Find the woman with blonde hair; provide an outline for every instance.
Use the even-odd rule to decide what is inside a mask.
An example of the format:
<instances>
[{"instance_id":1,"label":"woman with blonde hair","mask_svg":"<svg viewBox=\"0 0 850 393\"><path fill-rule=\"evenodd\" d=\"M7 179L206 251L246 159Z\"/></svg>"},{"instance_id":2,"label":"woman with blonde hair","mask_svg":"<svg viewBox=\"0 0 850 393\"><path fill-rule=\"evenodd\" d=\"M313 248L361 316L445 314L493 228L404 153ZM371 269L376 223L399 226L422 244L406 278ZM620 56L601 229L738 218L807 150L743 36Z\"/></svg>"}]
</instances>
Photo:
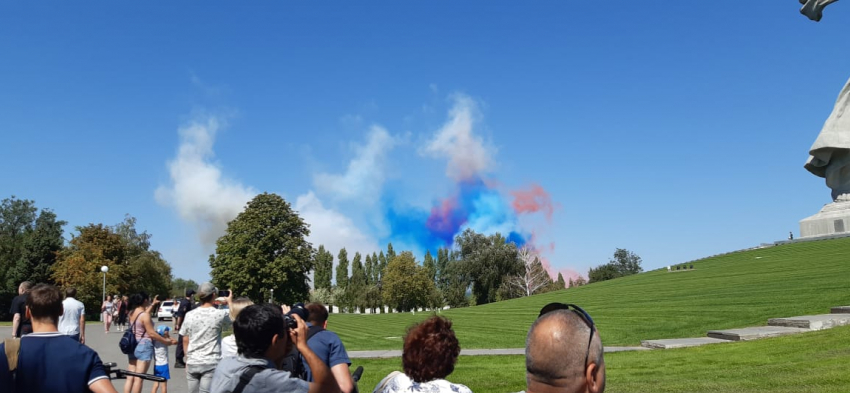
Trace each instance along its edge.
<instances>
[{"instance_id":1,"label":"woman with blonde hair","mask_svg":"<svg viewBox=\"0 0 850 393\"><path fill-rule=\"evenodd\" d=\"M248 297L241 297L236 299L229 305L230 317L231 321L235 321L239 313L246 307L254 304ZM221 340L221 354L222 358L237 355L237 346L235 340L235 335L231 334Z\"/></svg>"}]
</instances>

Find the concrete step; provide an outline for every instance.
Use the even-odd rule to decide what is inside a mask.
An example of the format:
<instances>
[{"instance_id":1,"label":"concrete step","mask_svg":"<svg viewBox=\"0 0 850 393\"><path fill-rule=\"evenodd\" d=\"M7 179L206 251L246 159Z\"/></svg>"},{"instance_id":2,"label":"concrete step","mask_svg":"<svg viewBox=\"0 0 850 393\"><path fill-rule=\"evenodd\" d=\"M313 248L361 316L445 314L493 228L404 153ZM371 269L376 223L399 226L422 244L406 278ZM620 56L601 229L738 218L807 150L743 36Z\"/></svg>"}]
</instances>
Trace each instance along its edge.
<instances>
[{"instance_id":1,"label":"concrete step","mask_svg":"<svg viewBox=\"0 0 850 393\"><path fill-rule=\"evenodd\" d=\"M718 330L712 330L707 333L708 337L726 340L737 341L745 341L772 337L776 337L791 334L806 332L811 330L793 327L773 326L761 326L759 327L751 327L738 329Z\"/></svg>"},{"instance_id":2,"label":"concrete step","mask_svg":"<svg viewBox=\"0 0 850 393\"><path fill-rule=\"evenodd\" d=\"M726 343L730 342L729 340L707 337L702 337L698 338L665 339L653 340L644 340L641 342L643 347L655 349L666 349L690 347L719 343Z\"/></svg>"},{"instance_id":3,"label":"concrete step","mask_svg":"<svg viewBox=\"0 0 850 393\"><path fill-rule=\"evenodd\" d=\"M831 308L831 313L834 314L850 314L850 306L838 306L840 307L835 307Z\"/></svg>"},{"instance_id":4,"label":"concrete step","mask_svg":"<svg viewBox=\"0 0 850 393\"><path fill-rule=\"evenodd\" d=\"M773 326L779 326L801 328L811 330L819 330L832 328L838 326L842 326L850 324L850 314L844 314L839 313L835 314L826 314L802 316L783 318L773 318L768 320L768 325Z\"/></svg>"}]
</instances>

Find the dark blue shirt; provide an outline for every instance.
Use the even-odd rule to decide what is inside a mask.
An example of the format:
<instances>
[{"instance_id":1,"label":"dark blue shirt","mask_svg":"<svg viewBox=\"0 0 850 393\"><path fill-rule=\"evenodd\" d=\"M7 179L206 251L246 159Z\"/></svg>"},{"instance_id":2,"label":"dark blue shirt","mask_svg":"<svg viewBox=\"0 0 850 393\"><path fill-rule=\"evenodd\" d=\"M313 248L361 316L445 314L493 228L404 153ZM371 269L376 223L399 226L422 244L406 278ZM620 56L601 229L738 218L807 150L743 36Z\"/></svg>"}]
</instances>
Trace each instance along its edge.
<instances>
[{"instance_id":1,"label":"dark blue shirt","mask_svg":"<svg viewBox=\"0 0 850 393\"><path fill-rule=\"evenodd\" d=\"M311 350L330 368L340 364L351 364L350 360L342 342L336 333L326 330L322 330L310 338L307 343ZM312 372L305 360L303 362L306 369L308 382L313 382L313 377Z\"/></svg>"},{"instance_id":2,"label":"dark blue shirt","mask_svg":"<svg viewBox=\"0 0 850 393\"><path fill-rule=\"evenodd\" d=\"M97 353L69 336L56 332L49 333L32 333L21 338L16 381L17 392L66 392L71 393L82 392L89 392L89 385L98 380L108 378L102 363ZM0 392L10 392L12 382L5 353L5 345L0 342Z\"/></svg>"}]
</instances>

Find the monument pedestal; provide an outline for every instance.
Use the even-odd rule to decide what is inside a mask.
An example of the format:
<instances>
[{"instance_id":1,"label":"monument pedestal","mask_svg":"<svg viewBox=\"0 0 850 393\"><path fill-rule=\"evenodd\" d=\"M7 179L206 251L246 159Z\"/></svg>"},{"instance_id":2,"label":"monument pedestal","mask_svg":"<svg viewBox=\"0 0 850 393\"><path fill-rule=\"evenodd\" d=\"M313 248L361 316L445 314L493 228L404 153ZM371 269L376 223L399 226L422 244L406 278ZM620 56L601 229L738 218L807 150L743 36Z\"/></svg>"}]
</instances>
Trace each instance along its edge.
<instances>
[{"instance_id":1,"label":"monument pedestal","mask_svg":"<svg viewBox=\"0 0 850 393\"><path fill-rule=\"evenodd\" d=\"M846 200L841 200L830 203L826 205L816 214L800 221L800 234L801 238L805 238L827 236L844 234L850 232L850 201Z\"/></svg>"}]
</instances>

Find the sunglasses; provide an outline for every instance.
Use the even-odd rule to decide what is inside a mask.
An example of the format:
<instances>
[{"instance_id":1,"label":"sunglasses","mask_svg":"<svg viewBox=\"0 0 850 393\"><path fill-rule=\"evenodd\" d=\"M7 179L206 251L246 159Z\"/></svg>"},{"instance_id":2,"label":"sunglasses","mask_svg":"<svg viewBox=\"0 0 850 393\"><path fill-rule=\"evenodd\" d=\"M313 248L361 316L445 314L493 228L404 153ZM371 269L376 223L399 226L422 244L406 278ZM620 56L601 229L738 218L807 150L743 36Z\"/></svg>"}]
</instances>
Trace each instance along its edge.
<instances>
[{"instance_id":1,"label":"sunglasses","mask_svg":"<svg viewBox=\"0 0 850 393\"><path fill-rule=\"evenodd\" d=\"M540 314L538 315L538 319L547 313L558 310L569 310L574 312L580 316L588 326L590 330L585 360L585 370L588 364L590 347L595 329L595 325L593 320L587 312L578 306L573 304L555 303L549 303L540 310Z\"/></svg>"}]
</instances>

